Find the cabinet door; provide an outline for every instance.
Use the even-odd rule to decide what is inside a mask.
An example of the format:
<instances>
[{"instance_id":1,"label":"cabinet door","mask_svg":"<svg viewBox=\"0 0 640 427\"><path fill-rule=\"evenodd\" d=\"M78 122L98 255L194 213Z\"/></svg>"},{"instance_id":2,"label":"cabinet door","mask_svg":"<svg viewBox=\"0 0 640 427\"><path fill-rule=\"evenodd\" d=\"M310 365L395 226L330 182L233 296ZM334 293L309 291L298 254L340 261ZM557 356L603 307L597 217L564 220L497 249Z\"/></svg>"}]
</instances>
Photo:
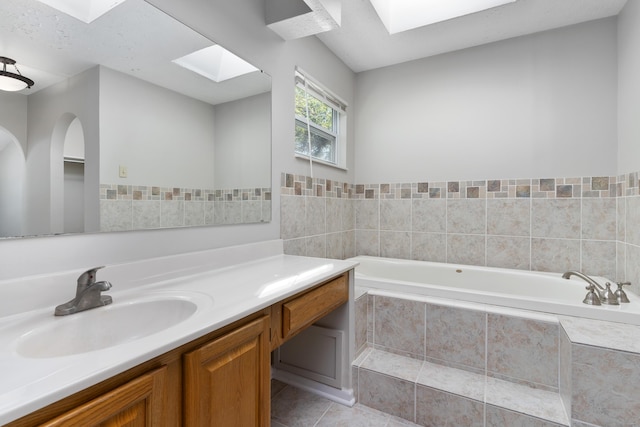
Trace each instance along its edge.
<instances>
[{"instance_id":1,"label":"cabinet door","mask_svg":"<svg viewBox=\"0 0 640 427\"><path fill-rule=\"evenodd\" d=\"M163 417L162 411L166 372L166 368L163 367L142 376L108 393L74 409L42 425L48 427L78 426L123 427L153 427L162 425Z\"/></svg>"},{"instance_id":2,"label":"cabinet door","mask_svg":"<svg viewBox=\"0 0 640 427\"><path fill-rule=\"evenodd\" d=\"M184 362L184 388L185 392L184 413L185 425L190 427L209 426L232 427L269 426L270 418L270 375L269 316L264 316L236 329L185 355Z\"/></svg>"}]
</instances>

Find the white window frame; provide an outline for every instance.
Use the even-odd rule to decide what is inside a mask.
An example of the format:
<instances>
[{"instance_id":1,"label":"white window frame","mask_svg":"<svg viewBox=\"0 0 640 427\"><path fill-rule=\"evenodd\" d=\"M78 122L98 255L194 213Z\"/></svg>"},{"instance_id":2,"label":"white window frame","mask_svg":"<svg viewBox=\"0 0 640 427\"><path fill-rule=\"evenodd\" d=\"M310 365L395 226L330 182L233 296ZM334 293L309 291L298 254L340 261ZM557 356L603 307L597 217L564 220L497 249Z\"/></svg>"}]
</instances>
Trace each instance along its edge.
<instances>
[{"instance_id":1,"label":"white window frame","mask_svg":"<svg viewBox=\"0 0 640 427\"><path fill-rule=\"evenodd\" d=\"M336 113L333 118L334 122L333 126L336 132L332 132L321 126L317 125L303 116L295 114L295 126L300 125L306 128L308 123L313 132L335 139L335 162L328 161L305 153L297 152L294 143L294 157L322 164L341 169L346 170L347 122L347 104L338 97L296 66L295 77L295 85L332 108Z\"/></svg>"}]
</instances>

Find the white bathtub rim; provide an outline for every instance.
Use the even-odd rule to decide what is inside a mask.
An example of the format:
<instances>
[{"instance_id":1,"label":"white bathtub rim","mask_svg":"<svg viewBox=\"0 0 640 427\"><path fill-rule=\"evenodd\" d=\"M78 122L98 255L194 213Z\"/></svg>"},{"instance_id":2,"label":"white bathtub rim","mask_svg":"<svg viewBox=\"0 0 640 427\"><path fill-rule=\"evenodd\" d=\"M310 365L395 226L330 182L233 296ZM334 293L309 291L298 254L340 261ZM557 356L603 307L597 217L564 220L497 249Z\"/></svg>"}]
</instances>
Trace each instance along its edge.
<instances>
[{"instance_id":1,"label":"white bathtub rim","mask_svg":"<svg viewBox=\"0 0 640 427\"><path fill-rule=\"evenodd\" d=\"M640 325L640 300L637 295L629 293L633 303L626 304L593 306L585 304L580 300L573 303L559 302L549 298L539 297L536 301L528 298L515 295L506 296L502 294L479 291L472 291L435 285L409 282L384 278L378 279L374 277L359 274L356 267L355 281L356 289L364 287L369 289L382 290L408 295L418 295L472 303L477 303L506 308L539 312L548 314L581 317L598 320L636 325Z\"/></svg>"}]
</instances>

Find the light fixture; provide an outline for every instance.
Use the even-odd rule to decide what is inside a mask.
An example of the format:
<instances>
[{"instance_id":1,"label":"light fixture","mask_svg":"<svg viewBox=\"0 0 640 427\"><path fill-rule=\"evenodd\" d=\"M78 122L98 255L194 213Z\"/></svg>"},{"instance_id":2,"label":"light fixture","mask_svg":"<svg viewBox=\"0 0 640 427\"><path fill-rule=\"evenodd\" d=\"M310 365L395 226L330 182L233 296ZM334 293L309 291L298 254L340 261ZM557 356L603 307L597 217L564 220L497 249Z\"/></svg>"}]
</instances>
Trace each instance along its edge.
<instances>
[{"instance_id":1,"label":"light fixture","mask_svg":"<svg viewBox=\"0 0 640 427\"><path fill-rule=\"evenodd\" d=\"M7 91L19 91L26 88L30 88L34 85L34 81L22 75L16 65L16 61L10 58L4 57L0 57L0 62L2 65L2 70L0 70L0 90ZM12 65L17 73L7 71L7 65Z\"/></svg>"},{"instance_id":2,"label":"light fixture","mask_svg":"<svg viewBox=\"0 0 640 427\"><path fill-rule=\"evenodd\" d=\"M40 2L45 4L75 18L88 24L106 13L125 0L39 0Z\"/></svg>"},{"instance_id":3,"label":"light fixture","mask_svg":"<svg viewBox=\"0 0 640 427\"><path fill-rule=\"evenodd\" d=\"M451 19L485 10L506 4L515 2L517 0L370 0L381 20L390 34L397 33Z\"/></svg>"},{"instance_id":4,"label":"light fixture","mask_svg":"<svg viewBox=\"0 0 640 427\"><path fill-rule=\"evenodd\" d=\"M219 45L214 45L194 52L172 61L181 66L218 83L242 75L257 71L259 69Z\"/></svg>"}]
</instances>

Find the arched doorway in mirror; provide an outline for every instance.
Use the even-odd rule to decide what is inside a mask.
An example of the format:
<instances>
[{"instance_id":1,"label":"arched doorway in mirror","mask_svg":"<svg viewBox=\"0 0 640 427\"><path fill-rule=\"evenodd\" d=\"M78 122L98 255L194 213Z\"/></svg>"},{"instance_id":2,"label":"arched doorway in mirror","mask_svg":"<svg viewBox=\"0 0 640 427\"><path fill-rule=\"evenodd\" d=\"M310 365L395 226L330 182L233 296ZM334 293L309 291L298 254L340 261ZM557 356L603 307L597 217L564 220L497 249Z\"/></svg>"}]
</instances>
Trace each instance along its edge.
<instances>
[{"instance_id":1,"label":"arched doorway in mirror","mask_svg":"<svg viewBox=\"0 0 640 427\"><path fill-rule=\"evenodd\" d=\"M64 142L64 208L63 212L64 220L64 233L71 233L84 232L84 166L85 162L84 137L83 129L80 120L76 117L70 124L67 131Z\"/></svg>"},{"instance_id":2,"label":"arched doorway in mirror","mask_svg":"<svg viewBox=\"0 0 640 427\"><path fill-rule=\"evenodd\" d=\"M22 147L16 137L4 127L0 126L0 237L14 237L23 235L25 175L26 165L25 156Z\"/></svg>"},{"instance_id":3,"label":"arched doorway in mirror","mask_svg":"<svg viewBox=\"0 0 640 427\"><path fill-rule=\"evenodd\" d=\"M65 113L58 120L54 128L52 139L52 193L52 232L57 233L80 233L85 231L85 202L84 185L85 141L83 127L79 118L70 113Z\"/></svg>"}]
</instances>

